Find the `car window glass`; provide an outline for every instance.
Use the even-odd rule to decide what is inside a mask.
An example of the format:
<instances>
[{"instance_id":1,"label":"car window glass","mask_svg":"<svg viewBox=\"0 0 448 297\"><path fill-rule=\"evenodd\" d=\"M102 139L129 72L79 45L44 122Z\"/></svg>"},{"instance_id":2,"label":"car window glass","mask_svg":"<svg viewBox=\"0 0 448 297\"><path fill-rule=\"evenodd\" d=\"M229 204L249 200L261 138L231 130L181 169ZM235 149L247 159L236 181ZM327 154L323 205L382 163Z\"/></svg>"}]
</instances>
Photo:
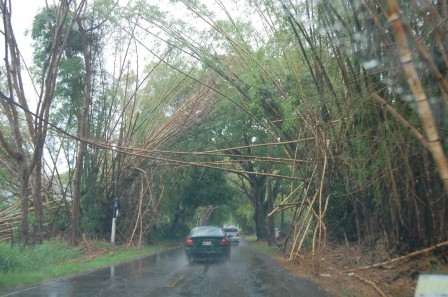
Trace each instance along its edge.
<instances>
[{"instance_id":1,"label":"car window glass","mask_svg":"<svg viewBox=\"0 0 448 297\"><path fill-rule=\"evenodd\" d=\"M221 229L217 228L197 228L192 230L192 235L190 236L222 236L224 235Z\"/></svg>"}]
</instances>

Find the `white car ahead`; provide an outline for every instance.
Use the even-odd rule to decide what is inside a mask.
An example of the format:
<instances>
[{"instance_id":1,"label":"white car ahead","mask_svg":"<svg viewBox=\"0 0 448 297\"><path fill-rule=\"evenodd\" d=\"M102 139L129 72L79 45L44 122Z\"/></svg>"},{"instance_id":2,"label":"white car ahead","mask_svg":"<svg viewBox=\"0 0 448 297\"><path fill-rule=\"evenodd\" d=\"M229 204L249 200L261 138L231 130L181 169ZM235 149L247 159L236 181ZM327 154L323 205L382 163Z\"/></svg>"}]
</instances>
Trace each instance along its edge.
<instances>
[{"instance_id":1,"label":"white car ahead","mask_svg":"<svg viewBox=\"0 0 448 297\"><path fill-rule=\"evenodd\" d=\"M225 233L227 238L229 239L231 243L236 243L237 245L240 241L240 233L237 227L231 226L225 226L223 229Z\"/></svg>"}]
</instances>

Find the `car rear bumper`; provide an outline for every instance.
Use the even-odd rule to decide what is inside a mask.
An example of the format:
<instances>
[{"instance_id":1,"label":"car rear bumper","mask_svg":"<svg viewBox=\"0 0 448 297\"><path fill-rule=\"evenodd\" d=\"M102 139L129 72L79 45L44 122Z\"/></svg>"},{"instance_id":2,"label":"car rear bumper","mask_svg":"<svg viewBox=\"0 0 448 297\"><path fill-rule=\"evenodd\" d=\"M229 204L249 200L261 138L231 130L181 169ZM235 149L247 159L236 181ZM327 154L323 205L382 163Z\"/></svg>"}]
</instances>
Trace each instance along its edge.
<instances>
[{"instance_id":1,"label":"car rear bumper","mask_svg":"<svg viewBox=\"0 0 448 297\"><path fill-rule=\"evenodd\" d=\"M200 248L188 248L188 247L184 249L187 256L187 257L204 258L208 258L223 257L228 256L230 253L230 248L223 248L215 249L217 248L212 249Z\"/></svg>"}]
</instances>

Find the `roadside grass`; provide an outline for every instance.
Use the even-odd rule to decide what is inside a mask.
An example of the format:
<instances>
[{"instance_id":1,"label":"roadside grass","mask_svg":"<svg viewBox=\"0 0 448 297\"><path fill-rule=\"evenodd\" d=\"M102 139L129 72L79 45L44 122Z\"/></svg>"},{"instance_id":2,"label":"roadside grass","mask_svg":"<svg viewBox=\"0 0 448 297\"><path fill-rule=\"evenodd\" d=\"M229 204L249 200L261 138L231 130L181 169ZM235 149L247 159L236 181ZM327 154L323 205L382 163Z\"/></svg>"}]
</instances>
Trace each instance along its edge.
<instances>
[{"instance_id":1,"label":"roadside grass","mask_svg":"<svg viewBox=\"0 0 448 297\"><path fill-rule=\"evenodd\" d=\"M98 241L85 243L79 247L73 247L62 241L54 240L45 242L41 245L25 247L12 247L8 244L4 243L0 243L0 288L4 289L27 285L58 277L65 276L109 266L110 265L135 259L167 250L176 245L174 242L164 242L156 245L136 247L117 246Z\"/></svg>"},{"instance_id":2,"label":"roadside grass","mask_svg":"<svg viewBox=\"0 0 448 297\"><path fill-rule=\"evenodd\" d=\"M340 288L338 292L340 297L355 297L358 296L349 289L344 287L343 287L341 288Z\"/></svg>"},{"instance_id":3,"label":"roadside grass","mask_svg":"<svg viewBox=\"0 0 448 297\"><path fill-rule=\"evenodd\" d=\"M277 252L277 248L274 246L268 246L267 241L257 241L257 239L255 235L247 235L244 237L249 246L253 248L258 251L269 254L276 254Z\"/></svg>"}]
</instances>

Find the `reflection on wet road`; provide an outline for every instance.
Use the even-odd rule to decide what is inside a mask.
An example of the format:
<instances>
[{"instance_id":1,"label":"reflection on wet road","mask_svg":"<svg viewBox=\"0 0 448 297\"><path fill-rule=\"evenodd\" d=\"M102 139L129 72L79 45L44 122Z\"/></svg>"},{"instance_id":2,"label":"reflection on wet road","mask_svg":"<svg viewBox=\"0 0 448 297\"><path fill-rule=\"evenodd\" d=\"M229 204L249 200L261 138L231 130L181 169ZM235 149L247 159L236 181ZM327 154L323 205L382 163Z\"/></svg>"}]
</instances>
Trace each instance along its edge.
<instances>
[{"instance_id":1,"label":"reflection on wet road","mask_svg":"<svg viewBox=\"0 0 448 297\"><path fill-rule=\"evenodd\" d=\"M183 296L217 296L228 297L249 296L254 297L258 296L281 297L293 296L297 297L302 296L327 297L330 295L312 283L296 278L270 260L255 252L242 242L239 246L232 246L231 261L226 263L216 261L212 262L196 262L192 264L188 264L182 249L172 251L80 275L50 282L8 293L0 292L1 296L27 297L32 296L49 296L53 297L66 296L74 297L83 296Z\"/></svg>"}]
</instances>

